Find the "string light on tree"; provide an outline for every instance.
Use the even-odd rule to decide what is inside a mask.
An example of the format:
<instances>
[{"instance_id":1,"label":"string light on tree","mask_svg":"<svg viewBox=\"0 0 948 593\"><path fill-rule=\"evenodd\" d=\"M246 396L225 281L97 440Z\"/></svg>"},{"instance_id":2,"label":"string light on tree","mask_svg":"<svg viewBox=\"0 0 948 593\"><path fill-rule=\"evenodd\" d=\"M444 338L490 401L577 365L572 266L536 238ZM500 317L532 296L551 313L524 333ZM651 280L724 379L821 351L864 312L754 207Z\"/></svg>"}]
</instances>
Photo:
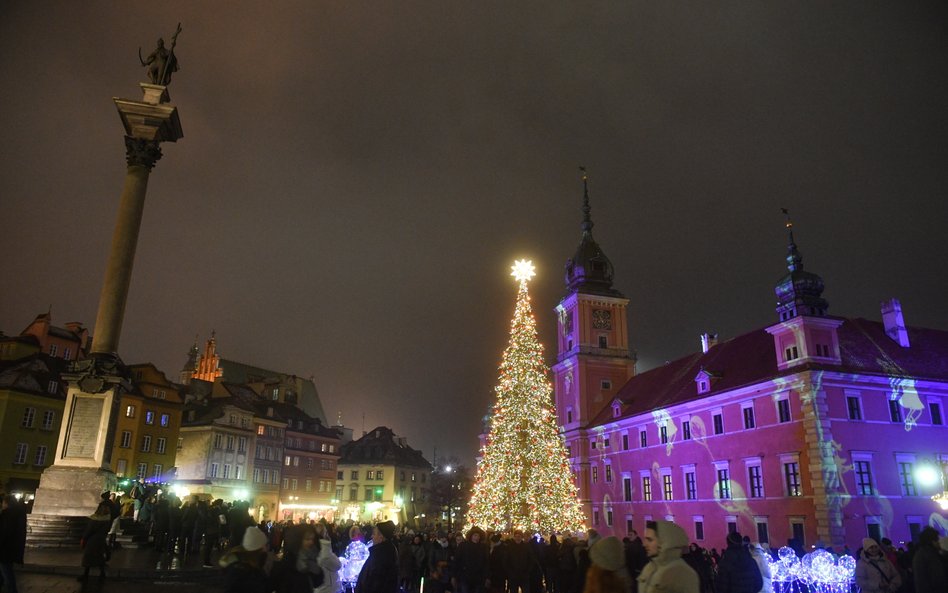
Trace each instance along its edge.
<instances>
[{"instance_id":1,"label":"string light on tree","mask_svg":"<svg viewBox=\"0 0 948 593\"><path fill-rule=\"evenodd\" d=\"M557 426L548 367L544 363L542 346L539 342L529 297L528 282L535 274L535 268L529 260L519 260L512 267L512 275L520 284L507 347L504 352L496 393L497 397L490 420L490 430L481 454L469 509L467 529L477 526L487 530L521 529L530 532L550 532L579 531L584 529L583 518L565 448Z\"/></svg>"}]
</instances>

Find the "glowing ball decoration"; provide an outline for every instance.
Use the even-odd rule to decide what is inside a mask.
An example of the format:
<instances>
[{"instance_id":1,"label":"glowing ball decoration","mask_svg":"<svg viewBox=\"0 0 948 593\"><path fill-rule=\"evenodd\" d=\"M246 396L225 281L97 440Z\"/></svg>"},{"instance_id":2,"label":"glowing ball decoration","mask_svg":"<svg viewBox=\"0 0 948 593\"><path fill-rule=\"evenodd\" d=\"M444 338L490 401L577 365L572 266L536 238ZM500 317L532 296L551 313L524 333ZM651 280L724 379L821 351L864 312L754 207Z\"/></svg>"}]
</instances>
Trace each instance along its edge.
<instances>
[{"instance_id":1,"label":"glowing ball decoration","mask_svg":"<svg viewBox=\"0 0 948 593\"><path fill-rule=\"evenodd\" d=\"M816 550L805 555L802 560L797 558L793 550L788 547L782 547L778 552L778 560L770 562L774 593L849 593L854 580L856 561L852 556L844 555L838 559L827 550Z\"/></svg>"},{"instance_id":2,"label":"glowing ball decoration","mask_svg":"<svg viewBox=\"0 0 948 593\"><path fill-rule=\"evenodd\" d=\"M339 581L344 585L348 585L351 589L357 581L364 564L367 559L369 554L368 547L362 541L354 540L348 546L343 557L340 558L341 566L339 572Z\"/></svg>"}]
</instances>

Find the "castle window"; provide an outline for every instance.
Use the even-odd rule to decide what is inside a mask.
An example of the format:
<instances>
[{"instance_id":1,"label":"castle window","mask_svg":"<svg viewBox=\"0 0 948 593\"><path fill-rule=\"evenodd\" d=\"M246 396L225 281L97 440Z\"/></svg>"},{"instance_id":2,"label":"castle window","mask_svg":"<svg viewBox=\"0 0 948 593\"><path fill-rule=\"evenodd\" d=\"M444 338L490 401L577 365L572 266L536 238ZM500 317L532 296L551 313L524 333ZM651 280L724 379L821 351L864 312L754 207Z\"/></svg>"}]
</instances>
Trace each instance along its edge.
<instances>
[{"instance_id":1,"label":"castle window","mask_svg":"<svg viewBox=\"0 0 948 593\"><path fill-rule=\"evenodd\" d=\"M567 423L572 423L573 421L573 412L572 408L567 408L566 414L567 418Z\"/></svg>"},{"instance_id":2,"label":"castle window","mask_svg":"<svg viewBox=\"0 0 948 593\"><path fill-rule=\"evenodd\" d=\"M752 429L756 426L755 422L755 418L753 404L751 403L742 407L742 411L744 424L744 429Z\"/></svg>"},{"instance_id":3,"label":"castle window","mask_svg":"<svg viewBox=\"0 0 948 593\"><path fill-rule=\"evenodd\" d=\"M900 403L896 400L889 400L888 405L889 405L890 421L898 423L902 421L902 417Z\"/></svg>"},{"instance_id":4,"label":"castle window","mask_svg":"<svg viewBox=\"0 0 948 593\"><path fill-rule=\"evenodd\" d=\"M723 421L723 416L721 413L713 414L713 426L715 435L724 434Z\"/></svg>"},{"instance_id":5,"label":"castle window","mask_svg":"<svg viewBox=\"0 0 948 593\"><path fill-rule=\"evenodd\" d=\"M846 397L848 416L850 420L862 420L863 418L860 399L858 396L851 395Z\"/></svg>"},{"instance_id":6,"label":"castle window","mask_svg":"<svg viewBox=\"0 0 948 593\"><path fill-rule=\"evenodd\" d=\"M610 380L602 380L601 383L601 389L606 390L607 390L611 389L612 385Z\"/></svg>"},{"instance_id":7,"label":"castle window","mask_svg":"<svg viewBox=\"0 0 948 593\"><path fill-rule=\"evenodd\" d=\"M943 423L940 402L930 401L928 405L931 417L931 421L932 425L942 425Z\"/></svg>"},{"instance_id":8,"label":"castle window","mask_svg":"<svg viewBox=\"0 0 948 593\"><path fill-rule=\"evenodd\" d=\"M663 444L667 444L668 442L667 426L663 425L659 427L660 433L660 442Z\"/></svg>"},{"instance_id":9,"label":"castle window","mask_svg":"<svg viewBox=\"0 0 948 593\"><path fill-rule=\"evenodd\" d=\"M796 359L799 357L798 353L798 349L796 345L785 348L785 356L784 361L791 361Z\"/></svg>"},{"instance_id":10,"label":"castle window","mask_svg":"<svg viewBox=\"0 0 948 593\"><path fill-rule=\"evenodd\" d=\"M778 421L781 423L785 423L791 420L789 400L788 397L777 401Z\"/></svg>"},{"instance_id":11,"label":"castle window","mask_svg":"<svg viewBox=\"0 0 948 593\"><path fill-rule=\"evenodd\" d=\"M606 336L599 336L598 339L599 347L602 348L606 348L608 347L607 338Z\"/></svg>"}]
</instances>

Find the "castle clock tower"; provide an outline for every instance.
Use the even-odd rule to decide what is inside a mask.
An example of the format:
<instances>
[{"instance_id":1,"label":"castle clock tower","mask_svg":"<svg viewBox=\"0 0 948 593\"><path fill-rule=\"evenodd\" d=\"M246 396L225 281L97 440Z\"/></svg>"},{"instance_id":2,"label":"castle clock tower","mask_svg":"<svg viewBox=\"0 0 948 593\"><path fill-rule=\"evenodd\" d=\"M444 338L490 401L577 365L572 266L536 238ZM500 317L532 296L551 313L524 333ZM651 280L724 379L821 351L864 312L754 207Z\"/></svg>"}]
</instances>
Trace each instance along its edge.
<instances>
[{"instance_id":1,"label":"castle clock tower","mask_svg":"<svg viewBox=\"0 0 948 593\"><path fill-rule=\"evenodd\" d=\"M628 299L613 287L614 268L593 237L588 190L588 178L583 170L584 184L582 234L580 243L573 257L567 262L565 278L567 293L557 306L557 358L554 367L554 392L559 423L563 430L585 514L590 517L589 482L589 436L585 428L598 413L612 402L617 392L635 374L635 359L629 347L627 316Z\"/></svg>"}]
</instances>

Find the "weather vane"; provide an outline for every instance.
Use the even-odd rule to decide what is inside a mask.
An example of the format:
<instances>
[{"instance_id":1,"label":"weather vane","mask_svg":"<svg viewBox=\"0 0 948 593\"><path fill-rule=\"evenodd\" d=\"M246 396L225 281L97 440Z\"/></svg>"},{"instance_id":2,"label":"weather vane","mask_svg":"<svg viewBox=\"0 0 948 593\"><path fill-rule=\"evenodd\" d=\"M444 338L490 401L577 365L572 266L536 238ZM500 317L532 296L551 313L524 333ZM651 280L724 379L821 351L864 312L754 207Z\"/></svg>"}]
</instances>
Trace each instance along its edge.
<instances>
[{"instance_id":1,"label":"weather vane","mask_svg":"<svg viewBox=\"0 0 948 593\"><path fill-rule=\"evenodd\" d=\"M518 281L523 282L529 281L535 274L535 268L530 260L523 259L516 261L514 265L510 267L512 268L511 276L515 277Z\"/></svg>"}]
</instances>

